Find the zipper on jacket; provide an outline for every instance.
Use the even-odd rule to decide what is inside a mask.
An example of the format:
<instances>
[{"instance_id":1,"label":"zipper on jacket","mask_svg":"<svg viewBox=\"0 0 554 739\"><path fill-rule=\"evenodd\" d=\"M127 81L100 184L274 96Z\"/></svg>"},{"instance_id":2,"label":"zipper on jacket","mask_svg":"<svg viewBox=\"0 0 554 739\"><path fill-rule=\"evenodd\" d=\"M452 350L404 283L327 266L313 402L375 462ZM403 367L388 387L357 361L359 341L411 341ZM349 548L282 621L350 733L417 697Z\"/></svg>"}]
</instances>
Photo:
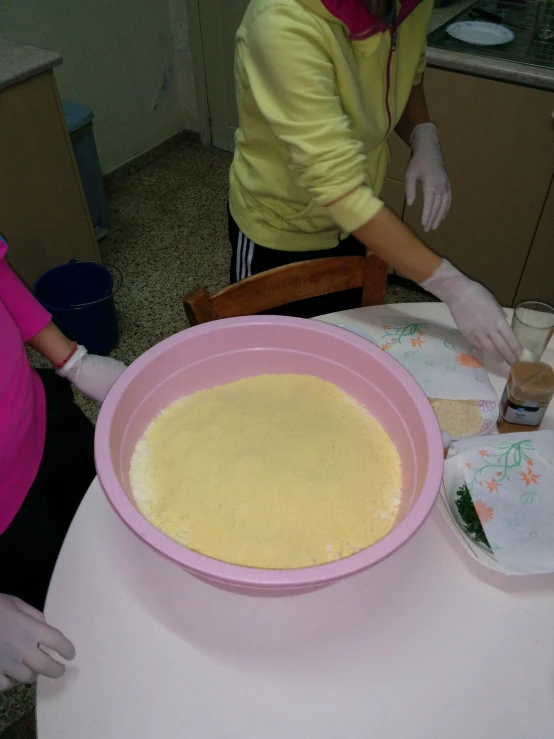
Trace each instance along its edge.
<instances>
[{"instance_id":1,"label":"zipper on jacket","mask_svg":"<svg viewBox=\"0 0 554 739\"><path fill-rule=\"evenodd\" d=\"M396 17L395 20L394 25L390 28L391 44L388 56L386 72L386 107L388 119L388 123L387 138L390 132L392 124L392 115L389 98L391 82L391 70L393 55L396 49L397 43L397 34Z\"/></svg>"}]
</instances>

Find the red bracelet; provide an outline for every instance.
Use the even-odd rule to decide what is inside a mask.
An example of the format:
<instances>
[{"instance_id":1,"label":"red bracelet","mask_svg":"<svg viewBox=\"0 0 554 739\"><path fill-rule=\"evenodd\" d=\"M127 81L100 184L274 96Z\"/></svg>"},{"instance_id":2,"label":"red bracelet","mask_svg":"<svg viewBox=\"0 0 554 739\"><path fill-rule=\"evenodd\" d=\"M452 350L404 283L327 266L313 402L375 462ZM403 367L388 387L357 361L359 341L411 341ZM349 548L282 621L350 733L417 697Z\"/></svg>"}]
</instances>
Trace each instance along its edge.
<instances>
[{"instance_id":1,"label":"red bracelet","mask_svg":"<svg viewBox=\"0 0 554 739\"><path fill-rule=\"evenodd\" d=\"M55 370L59 370L63 368L73 356L77 350L78 349L78 345L76 341L73 341L73 346L71 351L69 354L61 363L54 365Z\"/></svg>"}]
</instances>

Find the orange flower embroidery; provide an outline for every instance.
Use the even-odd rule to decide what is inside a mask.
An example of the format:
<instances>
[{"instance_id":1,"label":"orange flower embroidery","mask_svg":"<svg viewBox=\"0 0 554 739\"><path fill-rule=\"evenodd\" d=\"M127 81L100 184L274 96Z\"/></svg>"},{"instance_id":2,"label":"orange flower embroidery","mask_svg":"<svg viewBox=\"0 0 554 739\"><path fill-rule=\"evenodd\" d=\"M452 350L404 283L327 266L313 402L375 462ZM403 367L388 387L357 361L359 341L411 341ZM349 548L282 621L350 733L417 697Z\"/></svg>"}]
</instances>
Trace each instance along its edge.
<instances>
[{"instance_id":1,"label":"orange flower embroidery","mask_svg":"<svg viewBox=\"0 0 554 739\"><path fill-rule=\"evenodd\" d=\"M542 476L539 474L533 473L530 468L526 473L518 472L522 479L525 483L527 488L531 483L538 485L538 479Z\"/></svg>"},{"instance_id":2,"label":"orange flower embroidery","mask_svg":"<svg viewBox=\"0 0 554 739\"><path fill-rule=\"evenodd\" d=\"M493 479L492 478L490 482L485 481L485 484L490 492L497 492L499 491L500 483Z\"/></svg>"},{"instance_id":3,"label":"orange flower embroidery","mask_svg":"<svg viewBox=\"0 0 554 739\"><path fill-rule=\"evenodd\" d=\"M497 472L496 475L498 477L499 477L503 474L501 472Z\"/></svg>"},{"instance_id":4,"label":"orange flower embroidery","mask_svg":"<svg viewBox=\"0 0 554 739\"><path fill-rule=\"evenodd\" d=\"M532 460L527 460L527 464L529 467L533 467L534 465L534 461Z\"/></svg>"},{"instance_id":5,"label":"orange flower embroidery","mask_svg":"<svg viewBox=\"0 0 554 739\"><path fill-rule=\"evenodd\" d=\"M486 524L487 523L494 518L494 510L492 507L488 506L481 500L476 500L478 501L474 501L474 506L478 516L482 524Z\"/></svg>"},{"instance_id":6,"label":"orange flower embroidery","mask_svg":"<svg viewBox=\"0 0 554 739\"><path fill-rule=\"evenodd\" d=\"M424 334L424 333L420 328L417 332L419 336L423 336Z\"/></svg>"},{"instance_id":7,"label":"orange flower embroidery","mask_svg":"<svg viewBox=\"0 0 554 739\"><path fill-rule=\"evenodd\" d=\"M385 331L388 331L390 327L386 325L383 325L382 329Z\"/></svg>"},{"instance_id":8,"label":"orange flower embroidery","mask_svg":"<svg viewBox=\"0 0 554 739\"><path fill-rule=\"evenodd\" d=\"M489 455L485 449L480 449L478 452L481 457L484 458Z\"/></svg>"},{"instance_id":9,"label":"orange flower embroidery","mask_svg":"<svg viewBox=\"0 0 554 739\"><path fill-rule=\"evenodd\" d=\"M385 344L381 345L381 349L384 351L388 351L390 349L390 345L387 341Z\"/></svg>"},{"instance_id":10,"label":"orange flower embroidery","mask_svg":"<svg viewBox=\"0 0 554 739\"><path fill-rule=\"evenodd\" d=\"M424 342L423 341L421 338L412 338L410 340L412 347L421 347Z\"/></svg>"},{"instance_id":11,"label":"orange flower embroidery","mask_svg":"<svg viewBox=\"0 0 554 739\"><path fill-rule=\"evenodd\" d=\"M483 365L479 359L475 357L470 354L458 354L455 359L457 363L464 367L479 368L479 369L483 367Z\"/></svg>"},{"instance_id":12,"label":"orange flower embroidery","mask_svg":"<svg viewBox=\"0 0 554 739\"><path fill-rule=\"evenodd\" d=\"M467 469L471 469L471 463L466 461L465 466Z\"/></svg>"}]
</instances>

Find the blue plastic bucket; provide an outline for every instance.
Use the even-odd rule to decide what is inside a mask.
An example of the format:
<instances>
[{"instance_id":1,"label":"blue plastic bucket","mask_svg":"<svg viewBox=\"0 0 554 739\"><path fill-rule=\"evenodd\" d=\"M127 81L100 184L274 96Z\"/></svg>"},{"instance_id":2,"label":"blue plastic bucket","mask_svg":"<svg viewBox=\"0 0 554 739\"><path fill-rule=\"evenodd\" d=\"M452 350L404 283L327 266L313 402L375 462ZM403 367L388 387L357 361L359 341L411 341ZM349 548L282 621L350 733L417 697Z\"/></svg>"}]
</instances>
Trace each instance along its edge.
<instances>
[{"instance_id":1,"label":"blue plastic bucket","mask_svg":"<svg viewBox=\"0 0 554 739\"><path fill-rule=\"evenodd\" d=\"M34 286L34 295L43 306L52 314L54 322L67 337L85 346L90 353L106 355L117 346L119 339L119 331L113 296L115 291L112 273L104 266L99 263L73 260L66 264L50 269L37 280Z\"/></svg>"}]
</instances>

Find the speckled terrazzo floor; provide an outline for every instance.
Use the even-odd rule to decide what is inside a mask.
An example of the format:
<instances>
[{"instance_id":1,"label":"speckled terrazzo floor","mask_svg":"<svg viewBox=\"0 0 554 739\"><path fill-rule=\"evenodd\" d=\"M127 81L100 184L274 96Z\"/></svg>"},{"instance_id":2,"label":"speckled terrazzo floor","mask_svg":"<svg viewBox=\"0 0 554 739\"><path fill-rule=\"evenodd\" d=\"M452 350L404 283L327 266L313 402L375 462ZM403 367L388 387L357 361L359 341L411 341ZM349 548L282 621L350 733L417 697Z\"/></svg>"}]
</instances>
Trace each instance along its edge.
<instances>
[{"instance_id":1,"label":"speckled terrazzo floor","mask_svg":"<svg viewBox=\"0 0 554 739\"><path fill-rule=\"evenodd\" d=\"M111 187L108 193L111 218L111 232L100 244L103 261L121 271L124 283L115 296L122 342L112 355L129 363L154 344L187 326L181 300L184 294L199 286L215 291L227 284L230 250L227 240L226 206L228 169L231 157L228 153L191 143L181 143L166 155ZM2 739L31 739L34 735L32 715L35 697L34 687L19 686L0 696L0 731ZM387 287L386 302L417 302L430 299L421 293L396 285ZM90 418L96 419L98 405L77 393L77 401ZM47 366L34 354L31 361L37 366Z\"/></svg>"}]
</instances>

